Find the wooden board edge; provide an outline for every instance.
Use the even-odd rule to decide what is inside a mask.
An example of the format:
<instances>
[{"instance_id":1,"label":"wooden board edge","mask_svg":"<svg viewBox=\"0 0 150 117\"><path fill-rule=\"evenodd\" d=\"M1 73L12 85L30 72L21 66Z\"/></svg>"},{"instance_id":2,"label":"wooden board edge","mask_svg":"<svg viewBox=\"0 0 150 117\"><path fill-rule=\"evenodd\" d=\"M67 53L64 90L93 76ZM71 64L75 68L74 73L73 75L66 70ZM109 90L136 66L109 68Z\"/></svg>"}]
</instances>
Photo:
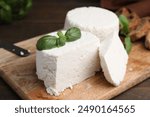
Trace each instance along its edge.
<instances>
[{"instance_id":1,"label":"wooden board edge","mask_svg":"<svg viewBox=\"0 0 150 117\"><path fill-rule=\"evenodd\" d=\"M146 77L140 76L142 77L136 78L139 80L137 80L133 83L129 84L126 86L124 86L123 90L119 91L118 89L117 92L118 93L108 92L112 95L110 97L106 96L109 98L106 98L105 96L101 99L104 100L108 100L113 98L128 90L133 87L139 84L140 83L141 83L146 80L149 79L150 75L150 73L148 73ZM126 89L126 87L127 87L127 88Z\"/></svg>"},{"instance_id":2,"label":"wooden board edge","mask_svg":"<svg viewBox=\"0 0 150 117\"><path fill-rule=\"evenodd\" d=\"M12 83L12 82L9 78L3 71L3 70L0 69L0 73L2 78L5 82L7 84L13 89L13 92L14 90L17 94L18 95L24 100L31 100L31 98L26 95L19 87L19 85L18 87L16 83L14 87L14 83ZM8 81L8 79L9 79L9 80ZM16 87L15 88L15 86L16 86Z\"/></svg>"}]
</instances>

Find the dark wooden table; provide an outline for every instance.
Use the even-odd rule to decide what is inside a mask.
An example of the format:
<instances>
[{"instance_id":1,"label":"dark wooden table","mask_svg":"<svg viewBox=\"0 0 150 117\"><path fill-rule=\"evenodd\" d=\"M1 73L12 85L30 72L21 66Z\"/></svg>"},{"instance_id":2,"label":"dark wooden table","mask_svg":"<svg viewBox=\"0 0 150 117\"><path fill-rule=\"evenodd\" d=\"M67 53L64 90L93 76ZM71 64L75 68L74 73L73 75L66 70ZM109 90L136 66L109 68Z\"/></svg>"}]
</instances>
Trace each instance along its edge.
<instances>
[{"instance_id":1,"label":"dark wooden table","mask_svg":"<svg viewBox=\"0 0 150 117\"><path fill-rule=\"evenodd\" d=\"M69 10L76 7L87 6L99 6L99 0L33 0L33 4L34 4L32 9L28 15L25 19L19 21L15 21L15 22L9 25L0 25L0 39L6 41L15 43L32 37L50 32L63 28L66 13ZM150 79L149 79L145 81L125 92L114 98L112 99L150 99ZM0 77L0 99L3 100L16 100L21 99Z\"/></svg>"}]
</instances>

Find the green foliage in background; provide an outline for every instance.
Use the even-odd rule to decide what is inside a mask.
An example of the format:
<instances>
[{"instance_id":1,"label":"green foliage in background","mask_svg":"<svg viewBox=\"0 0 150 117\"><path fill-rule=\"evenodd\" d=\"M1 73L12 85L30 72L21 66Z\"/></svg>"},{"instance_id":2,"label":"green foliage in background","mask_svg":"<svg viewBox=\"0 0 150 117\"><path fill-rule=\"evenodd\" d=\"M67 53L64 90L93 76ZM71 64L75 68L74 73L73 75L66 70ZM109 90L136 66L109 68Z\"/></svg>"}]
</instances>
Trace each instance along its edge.
<instances>
[{"instance_id":1,"label":"green foliage in background","mask_svg":"<svg viewBox=\"0 0 150 117\"><path fill-rule=\"evenodd\" d=\"M0 22L3 23L10 23L15 20L18 19L22 19L28 12L31 8L32 6L32 0L0 0Z\"/></svg>"}]
</instances>

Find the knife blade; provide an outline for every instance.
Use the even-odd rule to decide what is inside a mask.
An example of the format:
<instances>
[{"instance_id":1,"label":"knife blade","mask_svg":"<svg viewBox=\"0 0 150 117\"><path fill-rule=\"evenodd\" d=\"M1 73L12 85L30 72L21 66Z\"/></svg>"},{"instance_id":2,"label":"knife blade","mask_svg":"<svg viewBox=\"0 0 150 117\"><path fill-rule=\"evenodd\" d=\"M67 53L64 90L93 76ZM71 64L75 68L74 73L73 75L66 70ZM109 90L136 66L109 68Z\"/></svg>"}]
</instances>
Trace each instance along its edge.
<instances>
[{"instance_id":1,"label":"knife blade","mask_svg":"<svg viewBox=\"0 0 150 117\"><path fill-rule=\"evenodd\" d=\"M10 43L0 40L0 47L8 51L17 55L21 57L25 57L31 54L30 53L28 50L27 50L17 46L12 43Z\"/></svg>"}]
</instances>

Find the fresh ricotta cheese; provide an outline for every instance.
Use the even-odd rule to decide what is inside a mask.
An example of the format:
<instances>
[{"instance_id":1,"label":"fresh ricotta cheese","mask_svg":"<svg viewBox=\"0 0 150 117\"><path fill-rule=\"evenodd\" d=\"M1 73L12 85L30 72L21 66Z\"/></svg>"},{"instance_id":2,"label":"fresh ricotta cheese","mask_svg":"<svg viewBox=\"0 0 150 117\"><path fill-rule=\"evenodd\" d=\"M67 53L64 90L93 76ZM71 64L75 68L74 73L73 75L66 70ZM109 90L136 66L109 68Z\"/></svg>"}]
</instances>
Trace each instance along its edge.
<instances>
[{"instance_id":1,"label":"fresh ricotta cheese","mask_svg":"<svg viewBox=\"0 0 150 117\"><path fill-rule=\"evenodd\" d=\"M72 10L71 10L67 13L65 23L64 28L67 29L74 26L80 28L81 30L88 31L94 34L98 37L99 37L100 41L102 41L108 38L112 37L113 33L117 31L118 33L119 31L119 21L117 15L112 12L108 10L102 8L94 7L79 7L81 8L76 8Z\"/></svg>"},{"instance_id":2,"label":"fresh ricotta cheese","mask_svg":"<svg viewBox=\"0 0 150 117\"><path fill-rule=\"evenodd\" d=\"M102 8L92 7L83 7L79 8L76 8L72 10L71 10L67 13L65 23L64 28L67 29L74 26L77 27L78 27L82 30L84 30L92 33L98 37L101 43L100 46L99 53L101 66L104 73L106 79L112 84L116 86L118 86L124 78L126 70L126 66L128 61L128 56L121 41L118 36L119 30L119 20L117 16L112 12L108 10Z\"/></svg>"},{"instance_id":3,"label":"fresh ricotta cheese","mask_svg":"<svg viewBox=\"0 0 150 117\"><path fill-rule=\"evenodd\" d=\"M81 31L82 35L81 38L73 42L67 42L66 45L61 47L48 50L38 51L37 49L36 54L36 65L37 75L39 79L43 80L46 87L47 92L52 95L58 96L63 90L76 84L94 75L96 71L100 68L99 53L99 47L100 43L98 38L94 35L88 32ZM52 33L50 34L52 35L56 35L56 32Z\"/></svg>"},{"instance_id":4,"label":"fresh ricotta cheese","mask_svg":"<svg viewBox=\"0 0 150 117\"><path fill-rule=\"evenodd\" d=\"M99 53L101 61L101 66L104 73L104 75L107 81L116 86L118 86L121 82L122 81L123 81L126 71L127 61L128 63L128 57L127 52L126 52L120 39L118 35L117 37L117 34L114 34L112 38L105 40L100 44Z\"/></svg>"}]
</instances>

